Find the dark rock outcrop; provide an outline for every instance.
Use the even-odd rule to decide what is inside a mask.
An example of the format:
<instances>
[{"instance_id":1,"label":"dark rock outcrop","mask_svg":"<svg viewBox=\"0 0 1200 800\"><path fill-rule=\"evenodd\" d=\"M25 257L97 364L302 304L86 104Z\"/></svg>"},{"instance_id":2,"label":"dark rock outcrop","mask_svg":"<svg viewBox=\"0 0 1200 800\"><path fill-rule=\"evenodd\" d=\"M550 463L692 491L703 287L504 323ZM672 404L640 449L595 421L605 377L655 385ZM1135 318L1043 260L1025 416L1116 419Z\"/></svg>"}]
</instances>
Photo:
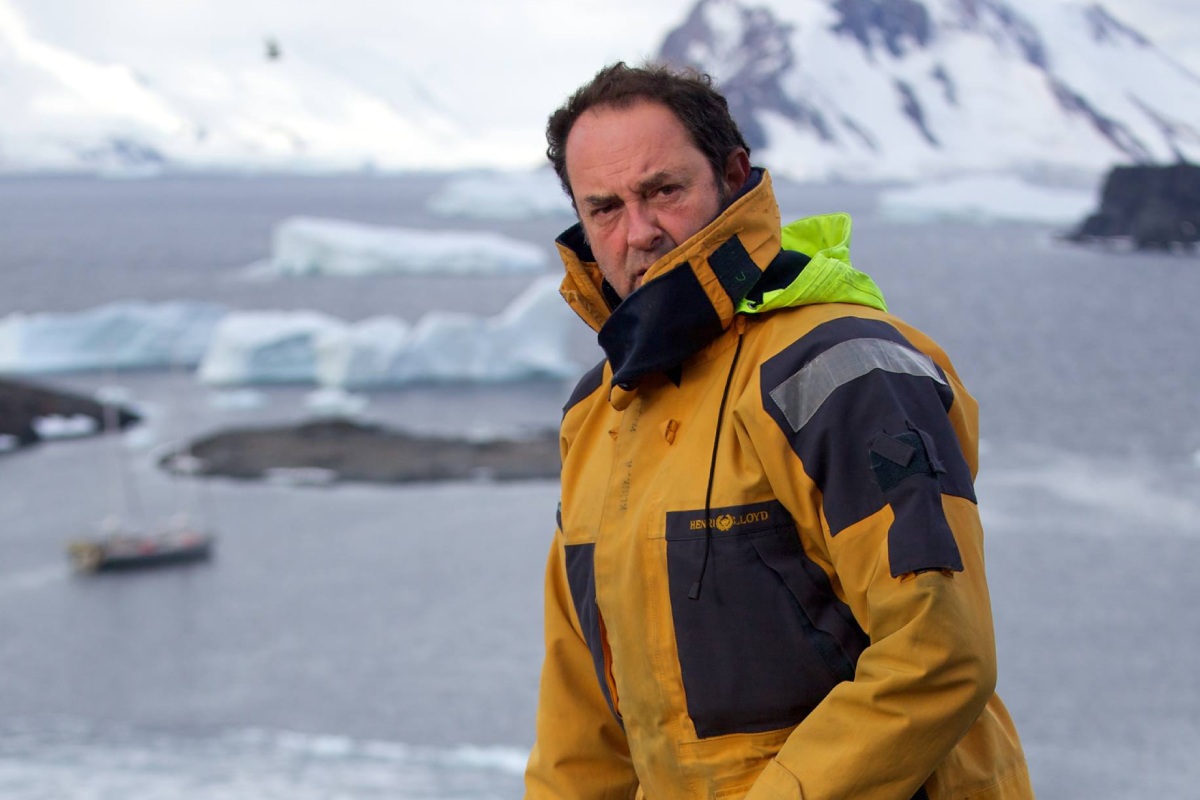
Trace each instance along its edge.
<instances>
[{"instance_id":1,"label":"dark rock outcrop","mask_svg":"<svg viewBox=\"0 0 1200 800\"><path fill-rule=\"evenodd\" d=\"M232 429L198 439L182 449L161 458L160 465L169 471L194 475L273 480L292 483L319 484L347 481L394 483L487 478L501 480L556 478L559 472L559 444L557 431L549 430L525 437L478 441L462 438L414 434L344 419L324 419L293 426Z\"/></svg>"},{"instance_id":2,"label":"dark rock outcrop","mask_svg":"<svg viewBox=\"0 0 1200 800\"><path fill-rule=\"evenodd\" d=\"M70 392L8 378L0 378L0 435L13 436L21 447L41 441L34 424L37 419L58 416L64 417L85 416L94 419L97 424L97 431L103 431L105 424L105 406L97 400ZM125 408L116 407L113 424L122 429L140 421L140 416Z\"/></svg>"},{"instance_id":3,"label":"dark rock outcrop","mask_svg":"<svg viewBox=\"0 0 1200 800\"><path fill-rule=\"evenodd\" d=\"M1200 165L1179 163L1167 166L1119 166L1112 169L1105 180L1099 210L1085 219L1079 227L1067 237L1074 241L1094 241L1128 237L1138 249L1165 249L1177 244L1192 250L1200 239Z\"/></svg>"}]
</instances>

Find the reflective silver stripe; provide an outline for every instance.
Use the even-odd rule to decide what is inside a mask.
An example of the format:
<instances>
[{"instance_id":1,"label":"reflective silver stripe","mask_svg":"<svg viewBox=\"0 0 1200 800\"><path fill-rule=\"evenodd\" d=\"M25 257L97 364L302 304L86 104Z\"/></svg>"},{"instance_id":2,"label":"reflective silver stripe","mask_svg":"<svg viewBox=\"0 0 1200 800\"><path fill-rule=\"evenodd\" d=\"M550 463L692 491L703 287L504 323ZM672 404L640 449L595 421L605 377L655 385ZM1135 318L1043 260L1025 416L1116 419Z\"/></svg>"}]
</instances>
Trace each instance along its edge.
<instances>
[{"instance_id":1,"label":"reflective silver stripe","mask_svg":"<svg viewBox=\"0 0 1200 800\"><path fill-rule=\"evenodd\" d=\"M933 360L924 354L889 340L870 338L862 338L842 342L822 353L770 392L770 397L784 414L794 431L798 432L806 425L832 393L841 386L874 370L928 377L941 384L947 385Z\"/></svg>"}]
</instances>

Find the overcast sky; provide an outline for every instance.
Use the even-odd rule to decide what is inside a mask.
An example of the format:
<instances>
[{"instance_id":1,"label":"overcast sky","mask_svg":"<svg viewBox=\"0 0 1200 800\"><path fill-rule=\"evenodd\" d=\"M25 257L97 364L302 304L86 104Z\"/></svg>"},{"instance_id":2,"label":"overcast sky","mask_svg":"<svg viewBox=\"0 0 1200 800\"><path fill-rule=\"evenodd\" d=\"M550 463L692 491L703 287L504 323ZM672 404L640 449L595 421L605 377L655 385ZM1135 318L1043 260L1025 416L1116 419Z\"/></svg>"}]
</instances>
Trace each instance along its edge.
<instances>
[{"instance_id":1,"label":"overcast sky","mask_svg":"<svg viewBox=\"0 0 1200 800\"><path fill-rule=\"evenodd\" d=\"M276 36L284 51L331 68L358 70L352 77L368 84L410 78L424 85L434 85L446 106L475 109L464 123L501 121L524 128L530 119L539 119L602 64L618 59L636 61L655 52L665 31L682 20L696 0L422 0L70 0L0 0L21 15L33 36L96 60L128 64L153 79L190 60L261 58L263 37ZM1104 6L1200 75L1200 29L1194 0L1102 0ZM397 65L408 75L395 74Z\"/></svg>"}]
</instances>

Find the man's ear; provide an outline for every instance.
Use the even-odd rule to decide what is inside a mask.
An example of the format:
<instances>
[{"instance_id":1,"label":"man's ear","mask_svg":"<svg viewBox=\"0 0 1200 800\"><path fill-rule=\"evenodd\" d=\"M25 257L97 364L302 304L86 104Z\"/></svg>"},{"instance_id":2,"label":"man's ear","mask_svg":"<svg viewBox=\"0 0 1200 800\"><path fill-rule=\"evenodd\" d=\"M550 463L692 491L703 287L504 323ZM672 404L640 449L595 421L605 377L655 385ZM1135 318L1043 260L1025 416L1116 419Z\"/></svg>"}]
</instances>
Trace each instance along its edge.
<instances>
[{"instance_id":1,"label":"man's ear","mask_svg":"<svg viewBox=\"0 0 1200 800\"><path fill-rule=\"evenodd\" d=\"M748 153L743 148L736 148L727 159L723 176L722 176L728 197L734 197L739 192L750 174L750 164Z\"/></svg>"}]
</instances>

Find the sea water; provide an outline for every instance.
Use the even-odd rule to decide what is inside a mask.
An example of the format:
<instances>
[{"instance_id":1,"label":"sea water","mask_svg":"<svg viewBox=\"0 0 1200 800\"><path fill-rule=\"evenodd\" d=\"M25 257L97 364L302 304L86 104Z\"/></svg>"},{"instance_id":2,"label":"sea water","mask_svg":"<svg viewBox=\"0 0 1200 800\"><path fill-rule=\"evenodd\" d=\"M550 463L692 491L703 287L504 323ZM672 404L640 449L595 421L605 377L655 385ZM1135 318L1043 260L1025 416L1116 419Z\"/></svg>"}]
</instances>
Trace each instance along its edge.
<instances>
[{"instance_id":1,"label":"sea water","mask_svg":"<svg viewBox=\"0 0 1200 800\"><path fill-rule=\"evenodd\" d=\"M198 385L189 374L147 373L50 377L51 384L90 393L118 382L146 414L146 424L125 435L61 441L0 457L0 798L487 798L516 796L531 741L539 664L542 571L558 494L554 481L315 487L170 478L155 467L156 458L188 437L235 425L297 422L307 417L309 387L280 387L233 394ZM1181 254L1134 254L1066 246L1044 225L898 221L879 214L871 187L789 186L780 190L785 217L842 209L855 213L854 263L877 278L895 312L930 334L946 349L981 406L982 455L979 485L1000 659L1000 689L1022 734L1039 794L1057 799L1188 795L1200 779L1194 753L1200 746L1200 593L1193 575L1200 548L1200 260ZM494 230L545 246L569 220L459 221L432 215L423 205L442 177L239 178L194 176L143 181L37 178L0 180L0 313L79 310L118 299L215 301L240 309L317 309L351 321L382 313L414 319L432 308L494 315L524 288L530 276L253 280L244 267L268 255L273 224L299 214L403 226ZM570 381L493 386L425 386L367 395L366 420L423 431L488 436L555 426ZM191 568L84 578L69 573L62 548L115 508L152 520L184 507L212 522L220 537L216 559ZM582 369L599 356L583 325L572 345Z\"/></svg>"}]
</instances>

